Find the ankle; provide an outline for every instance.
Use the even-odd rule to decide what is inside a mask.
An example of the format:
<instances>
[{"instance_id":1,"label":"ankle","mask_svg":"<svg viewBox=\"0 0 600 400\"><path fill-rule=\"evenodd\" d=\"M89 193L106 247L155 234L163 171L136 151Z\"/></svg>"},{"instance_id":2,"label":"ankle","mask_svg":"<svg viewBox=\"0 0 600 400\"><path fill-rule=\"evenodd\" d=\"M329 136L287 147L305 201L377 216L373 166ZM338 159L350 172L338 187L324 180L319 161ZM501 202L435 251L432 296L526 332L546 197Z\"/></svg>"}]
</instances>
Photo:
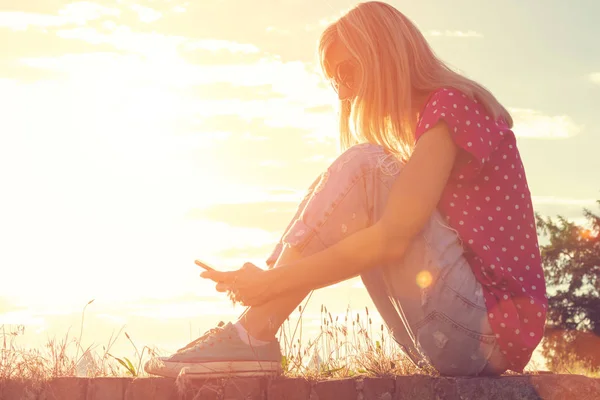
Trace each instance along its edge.
<instances>
[{"instance_id":1,"label":"ankle","mask_svg":"<svg viewBox=\"0 0 600 400\"><path fill-rule=\"evenodd\" d=\"M278 339L276 337L274 334L262 333L259 332L258 334L254 333L250 333L250 331L248 331L251 336L256 339L261 341L268 342L272 342Z\"/></svg>"},{"instance_id":2,"label":"ankle","mask_svg":"<svg viewBox=\"0 0 600 400\"><path fill-rule=\"evenodd\" d=\"M267 329L262 329L249 323L242 318L235 323L248 335L252 338L264 342L271 342L276 340L276 336L274 332L270 331Z\"/></svg>"}]
</instances>

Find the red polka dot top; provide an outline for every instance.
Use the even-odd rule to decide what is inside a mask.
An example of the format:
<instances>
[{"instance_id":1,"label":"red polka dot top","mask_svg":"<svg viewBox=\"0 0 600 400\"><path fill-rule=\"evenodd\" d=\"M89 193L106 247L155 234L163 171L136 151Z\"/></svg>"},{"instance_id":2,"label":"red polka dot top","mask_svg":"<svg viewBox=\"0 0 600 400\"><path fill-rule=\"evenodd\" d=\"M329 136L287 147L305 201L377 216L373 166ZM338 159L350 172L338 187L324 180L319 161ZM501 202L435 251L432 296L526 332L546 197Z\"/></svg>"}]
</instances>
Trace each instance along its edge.
<instances>
[{"instance_id":1,"label":"red polka dot top","mask_svg":"<svg viewBox=\"0 0 600 400\"><path fill-rule=\"evenodd\" d=\"M529 190L523 165L517 148L515 135L503 119L495 120L477 100L470 98L456 89L442 88L433 93L422 111L416 132L416 140L443 119L460 151L438 206L450 226L457 231L463 243L466 258L474 274L483 287L490 325L496 336L498 344L510 365L510 369L521 373L542 338L544 330L547 305L546 289L536 232L535 219Z\"/></svg>"}]
</instances>

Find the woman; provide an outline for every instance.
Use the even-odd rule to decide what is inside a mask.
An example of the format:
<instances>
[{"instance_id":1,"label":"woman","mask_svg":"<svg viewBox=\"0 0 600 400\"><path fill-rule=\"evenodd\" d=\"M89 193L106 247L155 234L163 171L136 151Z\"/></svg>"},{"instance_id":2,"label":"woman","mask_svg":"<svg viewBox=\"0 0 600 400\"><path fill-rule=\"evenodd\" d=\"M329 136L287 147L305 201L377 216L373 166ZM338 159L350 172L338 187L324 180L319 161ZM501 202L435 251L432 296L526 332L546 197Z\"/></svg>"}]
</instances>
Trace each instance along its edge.
<instances>
[{"instance_id":1,"label":"woman","mask_svg":"<svg viewBox=\"0 0 600 400\"><path fill-rule=\"evenodd\" d=\"M359 5L323 31L318 48L323 72L331 81L341 100L340 131L343 154L314 182L268 263L270 269L265 271L249 264L234 272L206 271L201 276L217 282L217 290L230 292L236 300L249 307L236 323L216 328L169 357L151 360L145 367L149 373L176 377L181 370L200 376L277 374L281 357L275 334L283 322L310 291L360 275L380 314L397 342L417 365L427 362L444 375L499 375L507 370L522 371L543 335L547 303L530 194L508 112L485 88L453 71L435 56L422 34L401 12L383 2L369 2Z\"/></svg>"}]
</instances>

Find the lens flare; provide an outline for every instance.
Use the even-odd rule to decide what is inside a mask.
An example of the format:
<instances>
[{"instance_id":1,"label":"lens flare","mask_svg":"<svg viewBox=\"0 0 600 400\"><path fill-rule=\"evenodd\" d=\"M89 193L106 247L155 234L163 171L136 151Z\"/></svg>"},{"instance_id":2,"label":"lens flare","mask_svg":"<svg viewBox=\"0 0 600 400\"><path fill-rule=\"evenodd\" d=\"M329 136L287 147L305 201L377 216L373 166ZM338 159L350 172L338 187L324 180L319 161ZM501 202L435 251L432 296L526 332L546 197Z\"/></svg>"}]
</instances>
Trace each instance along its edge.
<instances>
[{"instance_id":1,"label":"lens flare","mask_svg":"<svg viewBox=\"0 0 600 400\"><path fill-rule=\"evenodd\" d=\"M579 233L581 238L584 239L592 239L596 237L597 235L592 230L588 229L580 229L580 231Z\"/></svg>"},{"instance_id":2,"label":"lens flare","mask_svg":"<svg viewBox=\"0 0 600 400\"><path fill-rule=\"evenodd\" d=\"M417 284L421 289L426 288L430 286L432 282L432 276L430 272L428 271L421 271L417 274L416 278L416 282Z\"/></svg>"}]
</instances>

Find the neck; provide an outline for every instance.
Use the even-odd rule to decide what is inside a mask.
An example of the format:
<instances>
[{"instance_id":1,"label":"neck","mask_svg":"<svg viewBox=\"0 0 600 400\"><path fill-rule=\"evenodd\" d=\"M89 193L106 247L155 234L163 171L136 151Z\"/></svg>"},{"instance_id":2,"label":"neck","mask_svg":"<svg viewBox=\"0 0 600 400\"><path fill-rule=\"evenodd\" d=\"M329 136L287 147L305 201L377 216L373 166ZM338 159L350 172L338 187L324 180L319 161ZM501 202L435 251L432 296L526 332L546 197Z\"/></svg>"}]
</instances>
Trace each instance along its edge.
<instances>
[{"instance_id":1,"label":"neck","mask_svg":"<svg viewBox=\"0 0 600 400\"><path fill-rule=\"evenodd\" d=\"M419 93L415 93L412 97L412 105L413 109L416 113L420 113L420 111L424 108L429 97L431 93L429 92L423 92Z\"/></svg>"}]
</instances>

